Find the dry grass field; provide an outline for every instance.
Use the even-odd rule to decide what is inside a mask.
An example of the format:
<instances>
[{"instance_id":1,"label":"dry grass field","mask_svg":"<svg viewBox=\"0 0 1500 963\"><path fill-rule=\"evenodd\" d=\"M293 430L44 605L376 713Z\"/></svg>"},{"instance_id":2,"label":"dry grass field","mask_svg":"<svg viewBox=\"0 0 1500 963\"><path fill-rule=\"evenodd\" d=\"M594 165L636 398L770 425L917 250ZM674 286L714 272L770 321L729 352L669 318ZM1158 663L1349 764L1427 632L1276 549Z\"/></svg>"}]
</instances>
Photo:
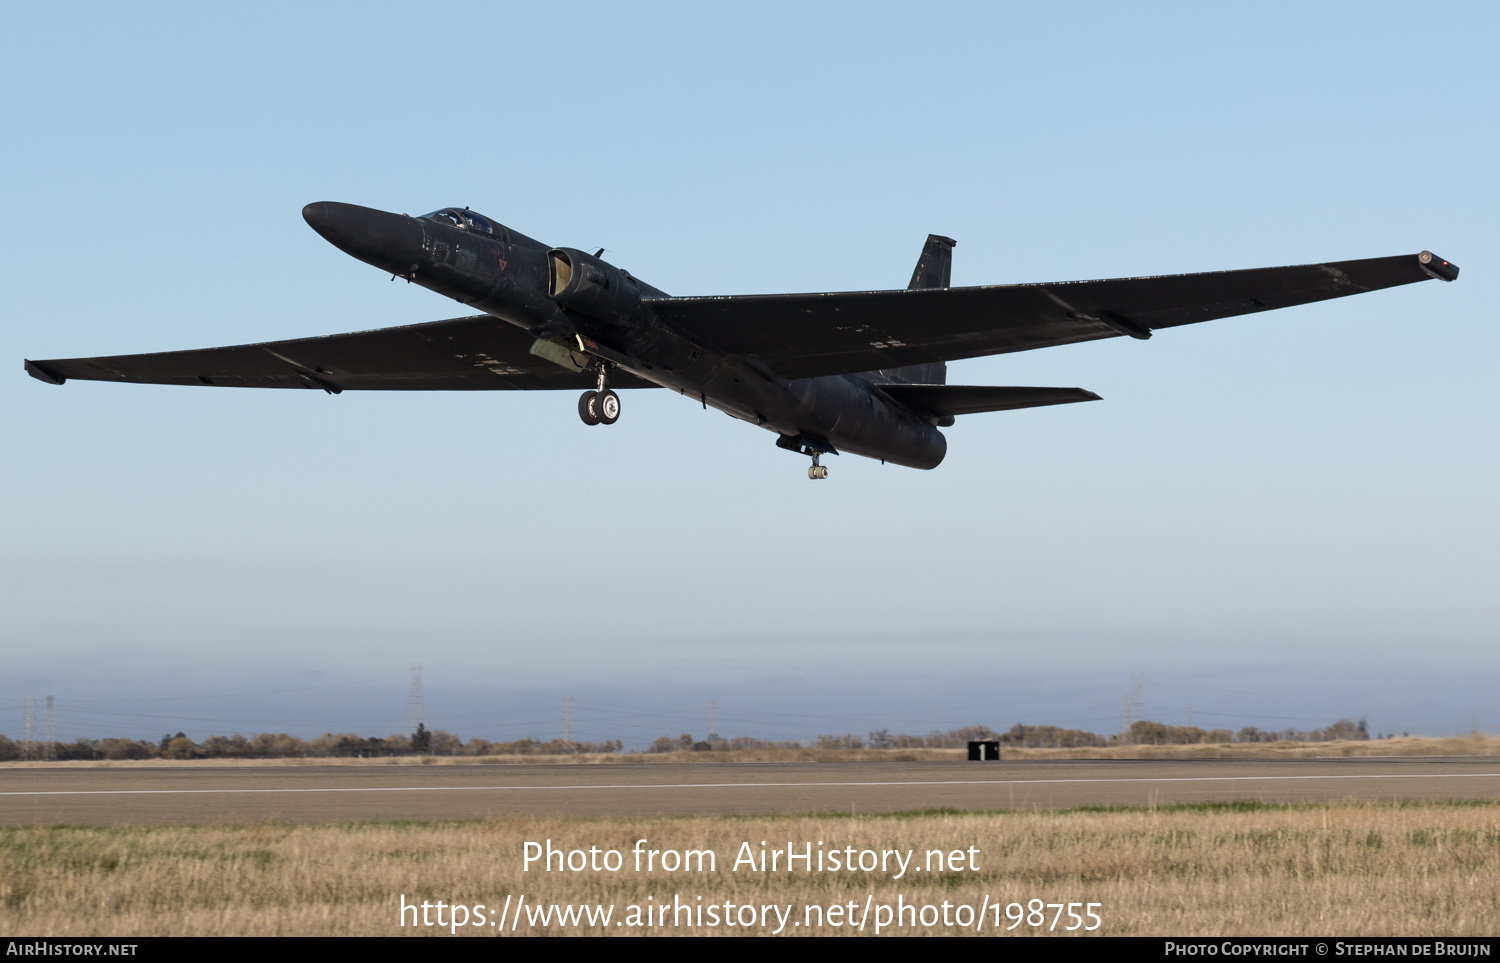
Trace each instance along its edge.
<instances>
[{"instance_id":1,"label":"dry grass field","mask_svg":"<svg viewBox=\"0 0 1500 963\"><path fill-rule=\"evenodd\" d=\"M53 762L31 761L0 762L0 768L150 768L154 767L344 765L352 766L553 765L626 765L652 763L827 762L965 760L967 750L930 748L833 750L808 747L797 749L746 749L729 752L693 752L554 755L438 756L399 756L364 759L356 758L302 757L258 759L114 760ZM1478 734L1452 737L1410 737L1379 740L1323 742L1213 743L1190 745L1134 745L1080 748L1003 748L1002 759L1274 759L1326 757L1500 755L1500 737Z\"/></svg>"},{"instance_id":2,"label":"dry grass field","mask_svg":"<svg viewBox=\"0 0 1500 963\"><path fill-rule=\"evenodd\" d=\"M507 933L514 917L520 933L692 934L872 935L881 920L883 933L1046 935L1057 912L1059 935L1071 923L1064 910L1042 909L1040 926L1026 907L1010 909L1018 924L994 905L1095 903L1101 935L1491 935L1500 916L1500 802L1279 807L1230 804L1128 810L629 820L526 819L457 823L96 829L69 827L0 829L0 924L6 935L449 935L450 927L417 927L415 910L401 926L400 902L437 904L465 906L460 936ZM762 842L821 850L915 851L913 867L897 880L894 860L882 871L767 872L730 868L743 842L758 855ZM550 840L556 848L621 852L621 871L523 872L524 843ZM642 838L646 849L711 850L717 857L713 871L632 871L633 849ZM610 921L560 923L550 904L611 906ZM964 851L963 866L917 872L928 850ZM655 906L691 905L662 923ZM725 913L743 922L746 906L757 921L726 927ZM719 926L694 914L712 903ZM1078 925L1094 925L1080 905ZM544 908L552 914L545 924L533 918Z\"/></svg>"}]
</instances>

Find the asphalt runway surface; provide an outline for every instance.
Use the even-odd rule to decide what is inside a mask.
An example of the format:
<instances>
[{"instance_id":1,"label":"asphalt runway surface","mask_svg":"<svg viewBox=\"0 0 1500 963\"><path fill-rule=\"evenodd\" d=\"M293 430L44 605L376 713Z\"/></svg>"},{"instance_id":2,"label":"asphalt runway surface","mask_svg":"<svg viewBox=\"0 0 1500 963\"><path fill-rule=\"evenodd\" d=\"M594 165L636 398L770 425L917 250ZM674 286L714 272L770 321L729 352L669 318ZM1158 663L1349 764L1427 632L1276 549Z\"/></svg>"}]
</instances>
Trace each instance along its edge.
<instances>
[{"instance_id":1,"label":"asphalt runway surface","mask_svg":"<svg viewBox=\"0 0 1500 963\"><path fill-rule=\"evenodd\" d=\"M946 807L964 810L1059 809L1098 805L1137 806L1236 800L1288 803L1500 798L1500 758L1465 756L1262 760L1099 760L967 762L918 762L385 766L204 766L0 769L0 825L139 825L480 819L511 816L630 817L838 812L877 813Z\"/></svg>"}]
</instances>

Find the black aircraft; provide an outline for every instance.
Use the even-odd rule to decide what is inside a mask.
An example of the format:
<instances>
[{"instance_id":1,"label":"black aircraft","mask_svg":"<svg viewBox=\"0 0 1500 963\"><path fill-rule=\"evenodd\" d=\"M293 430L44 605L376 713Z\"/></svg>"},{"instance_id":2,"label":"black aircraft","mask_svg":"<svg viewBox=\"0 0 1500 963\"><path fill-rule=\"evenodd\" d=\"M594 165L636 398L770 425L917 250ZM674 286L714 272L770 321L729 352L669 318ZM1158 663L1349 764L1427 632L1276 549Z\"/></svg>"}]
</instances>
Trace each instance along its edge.
<instances>
[{"instance_id":1,"label":"black aircraft","mask_svg":"<svg viewBox=\"0 0 1500 963\"><path fill-rule=\"evenodd\" d=\"M845 451L914 468L933 469L946 455L945 427L964 414L1097 400L1097 394L1078 388L947 385L946 361L1122 336L1148 340L1154 330L1324 300L1434 278L1453 281L1459 269L1429 252L1323 264L1130 279L950 288L952 238L929 235L907 290L806 294L675 298L583 250L550 247L467 209L448 208L415 218L331 201L305 206L302 216L323 237L353 257L463 303L482 314L422 324L251 345L137 355L24 362L28 374L53 385L74 379L163 384L342 390L533 390L585 388L577 408L585 425L612 424L621 416L617 388L666 387L777 434L776 446L812 457L809 478L827 478L820 456Z\"/></svg>"}]
</instances>

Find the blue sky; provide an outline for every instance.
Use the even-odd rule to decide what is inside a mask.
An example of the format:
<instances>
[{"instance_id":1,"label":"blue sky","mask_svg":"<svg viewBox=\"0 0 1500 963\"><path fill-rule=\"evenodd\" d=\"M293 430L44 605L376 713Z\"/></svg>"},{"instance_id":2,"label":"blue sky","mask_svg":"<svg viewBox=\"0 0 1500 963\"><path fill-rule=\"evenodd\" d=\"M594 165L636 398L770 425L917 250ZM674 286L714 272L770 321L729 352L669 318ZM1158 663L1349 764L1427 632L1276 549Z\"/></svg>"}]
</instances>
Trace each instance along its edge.
<instances>
[{"instance_id":1,"label":"blue sky","mask_svg":"<svg viewBox=\"0 0 1500 963\"><path fill-rule=\"evenodd\" d=\"M396 730L403 721L408 663L424 663L429 724L485 737L557 736L567 693L583 738L706 731L707 700L718 699L722 731L769 736L1040 721L1113 731L1131 672L1145 673L1147 713L1168 722L1308 728L1351 714L1386 732L1497 729L1496 349L1495 10L1491 5L1222 4L628 6L286 5L231 11L170 5L15 9L0 45L6 109L0 183L12 228L0 235L5 270L0 485L0 732L19 735L22 697L56 695L62 735ZM40 383L22 374L21 359L165 350L313 335L451 317L452 303L347 258L305 227L298 211L309 200L339 200L413 213L459 203L553 244L608 249L606 257L675 295L903 287L927 232L956 237L955 285L1177 273L1434 251L1462 266L1463 277L1249 318L949 366L951 382L1085 386L1103 403L962 418L940 468L922 473L844 455L818 485L767 433L661 392L627 393L622 421L608 430L581 426L571 393L386 395Z\"/></svg>"}]
</instances>

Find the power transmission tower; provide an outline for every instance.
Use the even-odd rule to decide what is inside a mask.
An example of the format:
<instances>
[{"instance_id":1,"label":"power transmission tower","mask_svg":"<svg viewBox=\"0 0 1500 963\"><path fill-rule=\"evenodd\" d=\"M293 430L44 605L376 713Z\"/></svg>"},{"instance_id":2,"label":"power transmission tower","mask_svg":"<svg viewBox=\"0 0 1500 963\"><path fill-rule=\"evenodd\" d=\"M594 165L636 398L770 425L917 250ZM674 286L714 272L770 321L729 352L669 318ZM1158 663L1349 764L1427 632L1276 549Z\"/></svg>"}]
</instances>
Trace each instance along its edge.
<instances>
[{"instance_id":1,"label":"power transmission tower","mask_svg":"<svg viewBox=\"0 0 1500 963\"><path fill-rule=\"evenodd\" d=\"M565 743L572 743L572 717L574 698L570 695L563 698L563 739Z\"/></svg>"},{"instance_id":2,"label":"power transmission tower","mask_svg":"<svg viewBox=\"0 0 1500 963\"><path fill-rule=\"evenodd\" d=\"M717 727L717 704L716 700L710 700L710 719L708 741L713 742L719 739Z\"/></svg>"},{"instance_id":3,"label":"power transmission tower","mask_svg":"<svg viewBox=\"0 0 1500 963\"><path fill-rule=\"evenodd\" d=\"M1145 680L1144 674L1138 673L1131 673L1131 691L1122 697L1122 742L1128 743L1132 740L1131 729L1134 722L1142 718L1144 710L1142 698L1142 691Z\"/></svg>"},{"instance_id":4,"label":"power transmission tower","mask_svg":"<svg viewBox=\"0 0 1500 963\"><path fill-rule=\"evenodd\" d=\"M416 732L419 726L425 726L425 706L421 683L422 663L415 663L410 665L411 679L406 711L406 732L411 733Z\"/></svg>"},{"instance_id":5,"label":"power transmission tower","mask_svg":"<svg viewBox=\"0 0 1500 963\"><path fill-rule=\"evenodd\" d=\"M23 758L32 760L36 757L35 734L35 696L26 696L24 700L24 723Z\"/></svg>"},{"instance_id":6,"label":"power transmission tower","mask_svg":"<svg viewBox=\"0 0 1500 963\"><path fill-rule=\"evenodd\" d=\"M1192 704L1186 704L1186 726L1191 728L1193 724L1192 719Z\"/></svg>"},{"instance_id":7,"label":"power transmission tower","mask_svg":"<svg viewBox=\"0 0 1500 963\"><path fill-rule=\"evenodd\" d=\"M54 734L54 699L53 695L46 695L46 720L45 724L46 734L46 745L43 759L50 761L56 760L56 752Z\"/></svg>"}]
</instances>

